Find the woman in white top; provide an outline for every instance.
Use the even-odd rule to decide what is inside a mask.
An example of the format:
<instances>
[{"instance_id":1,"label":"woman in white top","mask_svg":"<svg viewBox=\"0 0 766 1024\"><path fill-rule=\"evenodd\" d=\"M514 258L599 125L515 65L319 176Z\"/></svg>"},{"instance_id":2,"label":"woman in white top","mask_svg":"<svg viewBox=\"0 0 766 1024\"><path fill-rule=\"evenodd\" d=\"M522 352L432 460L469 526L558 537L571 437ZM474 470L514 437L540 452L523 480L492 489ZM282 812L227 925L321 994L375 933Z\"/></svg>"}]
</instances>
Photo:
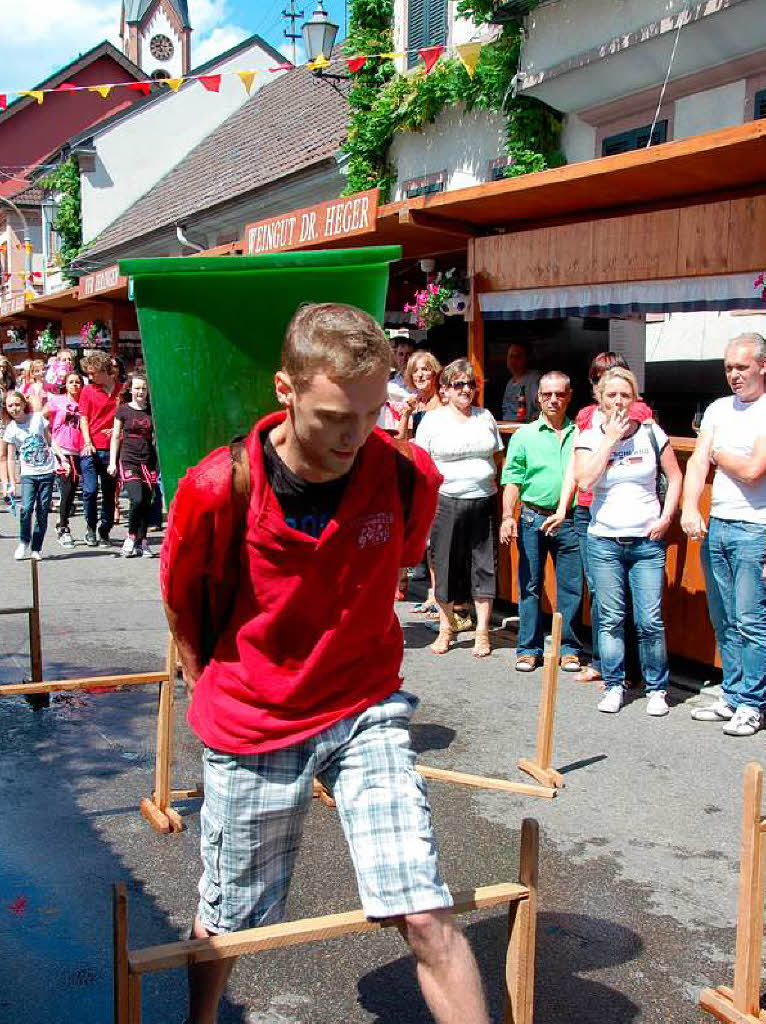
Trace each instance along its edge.
<instances>
[{"instance_id":1,"label":"woman in white top","mask_svg":"<svg viewBox=\"0 0 766 1024\"><path fill-rule=\"evenodd\" d=\"M437 509L431 533L431 548L435 574L435 593L440 615L440 631L430 650L439 655L446 653L454 637L453 606L455 599L463 596L462 579L469 577L477 615L474 656L484 657L490 654L489 621L496 590L496 457L503 447L495 419L489 411L472 406L477 383L469 360L459 359L448 365L440 377L447 404L425 414L415 434L415 443L429 452L443 477Z\"/></svg>"},{"instance_id":2,"label":"woman in white top","mask_svg":"<svg viewBox=\"0 0 766 1024\"><path fill-rule=\"evenodd\" d=\"M3 453L7 457L8 477L13 477L14 451L18 452L21 471L22 496L19 520L19 543L13 555L16 560L32 558L38 560L42 558L42 546L46 531L52 496L55 468L55 460L50 444L50 433L45 419L38 405L33 405L19 392L14 390L7 393L5 405L10 420L3 433Z\"/></svg>"},{"instance_id":3,"label":"woman in white top","mask_svg":"<svg viewBox=\"0 0 766 1024\"><path fill-rule=\"evenodd\" d=\"M587 540L589 561L599 613L599 647L606 692L598 707L601 712L618 713L623 703L625 646L624 639L626 586L630 588L642 670L649 699L646 711L654 717L668 714L666 696L669 673L661 606L665 561L664 538L677 507L683 478L667 436L657 425L628 418L631 407L639 398L637 380L630 370L618 367L606 372L595 387L601 415L590 429L584 430L575 441L575 476L580 489L592 489L594 494ZM662 472L668 487L660 504Z\"/></svg>"}]
</instances>

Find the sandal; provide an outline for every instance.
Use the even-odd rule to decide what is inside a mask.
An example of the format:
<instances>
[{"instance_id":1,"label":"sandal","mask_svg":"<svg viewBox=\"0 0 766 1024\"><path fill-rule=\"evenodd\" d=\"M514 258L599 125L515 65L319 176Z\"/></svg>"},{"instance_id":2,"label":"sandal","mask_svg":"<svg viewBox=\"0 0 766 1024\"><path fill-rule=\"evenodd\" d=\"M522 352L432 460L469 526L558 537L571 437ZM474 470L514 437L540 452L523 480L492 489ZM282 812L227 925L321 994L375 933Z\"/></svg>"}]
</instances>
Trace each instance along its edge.
<instances>
[{"instance_id":1,"label":"sandal","mask_svg":"<svg viewBox=\"0 0 766 1024\"><path fill-rule=\"evenodd\" d=\"M483 658L491 655L491 648L488 630L476 630L474 643L474 647L472 653L473 657L478 658Z\"/></svg>"},{"instance_id":2,"label":"sandal","mask_svg":"<svg viewBox=\"0 0 766 1024\"><path fill-rule=\"evenodd\" d=\"M573 682L580 683L588 683L601 680L601 673L591 665L583 667L577 674L573 676Z\"/></svg>"},{"instance_id":3,"label":"sandal","mask_svg":"<svg viewBox=\"0 0 766 1024\"><path fill-rule=\"evenodd\" d=\"M438 655L442 655L446 654L454 638L454 634L450 629L445 631L440 631L435 641L428 647L432 652Z\"/></svg>"},{"instance_id":4,"label":"sandal","mask_svg":"<svg viewBox=\"0 0 766 1024\"><path fill-rule=\"evenodd\" d=\"M433 602L424 601L415 605L412 609L412 614L423 614L425 615L434 613L438 614L438 606Z\"/></svg>"}]
</instances>

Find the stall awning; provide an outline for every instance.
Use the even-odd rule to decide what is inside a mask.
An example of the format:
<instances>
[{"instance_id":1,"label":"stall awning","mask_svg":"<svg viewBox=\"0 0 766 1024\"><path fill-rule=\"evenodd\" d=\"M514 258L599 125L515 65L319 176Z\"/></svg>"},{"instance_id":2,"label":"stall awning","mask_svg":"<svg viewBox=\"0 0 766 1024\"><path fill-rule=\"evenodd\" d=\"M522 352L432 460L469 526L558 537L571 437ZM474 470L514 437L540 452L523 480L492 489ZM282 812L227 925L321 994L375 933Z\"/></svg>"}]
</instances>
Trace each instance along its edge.
<instances>
[{"instance_id":1,"label":"stall awning","mask_svg":"<svg viewBox=\"0 0 766 1024\"><path fill-rule=\"evenodd\" d=\"M766 302L760 298L760 290L754 287L754 273L730 275L547 288L486 293L479 296L482 318L486 321L528 320L576 316L615 317L636 314L730 310L766 308Z\"/></svg>"}]
</instances>

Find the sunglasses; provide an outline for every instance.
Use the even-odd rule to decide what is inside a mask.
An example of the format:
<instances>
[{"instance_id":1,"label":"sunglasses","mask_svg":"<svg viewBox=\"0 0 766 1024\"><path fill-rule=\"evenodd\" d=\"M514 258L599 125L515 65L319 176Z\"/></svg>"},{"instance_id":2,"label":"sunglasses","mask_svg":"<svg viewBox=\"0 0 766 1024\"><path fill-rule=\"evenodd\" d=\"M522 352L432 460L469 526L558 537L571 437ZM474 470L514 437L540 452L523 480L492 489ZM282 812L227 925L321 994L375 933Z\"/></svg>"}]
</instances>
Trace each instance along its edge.
<instances>
[{"instance_id":1,"label":"sunglasses","mask_svg":"<svg viewBox=\"0 0 766 1024\"><path fill-rule=\"evenodd\" d=\"M463 380L459 381L455 381L450 383L448 386L456 390L463 390L467 388L473 391L476 387L476 383L474 381Z\"/></svg>"}]
</instances>

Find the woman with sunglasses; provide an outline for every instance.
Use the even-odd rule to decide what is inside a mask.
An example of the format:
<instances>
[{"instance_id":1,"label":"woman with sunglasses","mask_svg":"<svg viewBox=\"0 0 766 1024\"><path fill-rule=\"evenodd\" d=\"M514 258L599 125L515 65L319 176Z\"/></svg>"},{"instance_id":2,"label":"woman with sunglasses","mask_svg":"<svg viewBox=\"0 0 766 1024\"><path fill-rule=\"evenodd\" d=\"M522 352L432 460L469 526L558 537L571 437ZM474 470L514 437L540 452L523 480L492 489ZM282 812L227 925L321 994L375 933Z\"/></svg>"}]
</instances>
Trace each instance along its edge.
<instances>
[{"instance_id":1,"label":"woman with sunglasses","mask_svg":"<svg viewBox=\"0 0 766 1024\"><path fill-rule=\"evenodd\" d=\"M440 378L447 404L425 413L415 435L414 442L429 452L443 477L437 509L431 533L431 548L435 573L435 594L440 616L440 631L430 650L441 656L448 651L455 634L453 602L463 596L462 582L468 572L477 615L477 624L473 653L476 658L490 655L489 624L496 587L496 459L503 447L496 422L490 411L473 406L477 382L469 360L458 359L447 366Z\"/></svg>"}]
</instances>

